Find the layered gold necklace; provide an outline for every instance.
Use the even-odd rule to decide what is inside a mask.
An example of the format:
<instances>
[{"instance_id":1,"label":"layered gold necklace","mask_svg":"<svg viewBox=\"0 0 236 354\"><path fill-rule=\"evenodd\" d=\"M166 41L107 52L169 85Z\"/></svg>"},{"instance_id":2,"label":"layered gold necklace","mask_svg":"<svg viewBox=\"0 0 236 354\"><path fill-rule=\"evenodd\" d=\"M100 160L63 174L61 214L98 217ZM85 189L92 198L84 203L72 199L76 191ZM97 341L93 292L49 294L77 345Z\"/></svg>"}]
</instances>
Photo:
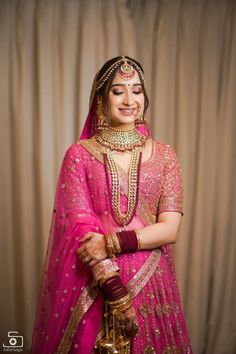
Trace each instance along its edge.
<instances>
[{"instance_id":1,"label":"layered gold necklace","mask_svg":"<svg viewBox=\"0 0 236 354\"><path fill-rule=\"evenodd\" d=\"M111 184L110 199L112 215L117 224L120 225L125 226L129 224L133 218L137 207L138 201L139 189L140 169L142 157L142 148L146 142L146 138L138 133L135 128L133 128L127 131L117 130L113 128L105 128L100 134L96 136L97 141L103 146L106 147L106 151L104 155L105 159L105 164L107 183L109 189L109 175L108 171L110 171L111 177ZM112 150L119 151L132 151L131 161L129 170L128 181L128 205L126 213L122 213L120 206L120 181L118 168L112 155Z\"/></svg>"},{"instance_id":2,"label":"layered gold necklace","mask_svg":"<svg viewBox=\"0 0 236 354\"><path fill-rule=\"evenodd\" d=\"M126 131L121 130L110 127L107 127L102 130L97 136L96 134L96 140L103 146L110 149L110 150L121 151L133 151L134 149L135 148L144 146L144 145L146 141L146 137L138 133L138 132L135 127L132 128Z\"/></svg>"},{"instance_id":3,"label":"layered gold necklace","mask_svg":"<svg viewBox=\"0 0 236 354\"><path fill-rule=\"evenodd\" d=\"M135 149L133 153L131 158L131 162L129 170L128 189L128 206L126 214L121 212L120 205L120 185L119 172L116 164L112 156L111 150L110 152L109 150L105 156L106 168L106 172L110 169L111 175L111 194L110 192L111 209L113 217L117 224L124 226L130 223L135 213L138 202L139 189L140 169L142 153L139 149ZM107 183L109 187L109 177L107 173Z\"/></svg>"}]
</instances>

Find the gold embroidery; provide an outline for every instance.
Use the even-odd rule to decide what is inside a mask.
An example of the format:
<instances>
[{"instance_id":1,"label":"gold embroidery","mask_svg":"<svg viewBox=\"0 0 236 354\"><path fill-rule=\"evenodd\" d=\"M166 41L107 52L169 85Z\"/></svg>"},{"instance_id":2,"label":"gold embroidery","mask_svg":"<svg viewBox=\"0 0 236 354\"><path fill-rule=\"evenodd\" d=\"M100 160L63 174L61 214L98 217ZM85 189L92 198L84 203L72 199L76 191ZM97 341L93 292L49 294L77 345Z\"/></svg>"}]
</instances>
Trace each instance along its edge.
<instances>
[{"instance_id":1,"label":"gold embroidery","mask_svg":"<svg viewBox=\"0 0 236 354\"><path fill-rule=\"evenodd\" d=\"M183 209L183 195L179 195L181 196L165 196L161 198L159 204L158 209L158 213L160 213L166 211L178 211L182 213Z\"/></svg>"},{"instance_id":2,"label":"gold embroidery","mask_svg":"<svg viewBox=\"0 0 236 354\"><path fill-rule=\"evenodd\" d=\"M173 346L168 346L163 350L162 354L179 354L181 353L179 347L175 345L171 345Z\"/></svg>"},{"instance_id":3,"label":"gold embroidery","mask_svg":"<svg viewBox=\"0 0 236 354\"><path fill-rule=\"evenodd\" d=\"M145 347L144 352L146 354L156 354L156 352L154 348L149 345Z\"/></svg>"},{"instance_id":4,"label":"gold embroidery","mask_svg":"<svg viewBox=\"0 0 236 354\"><path fill-rule=\"evenodd\" d=\"M160 304L157 304L156 307L156 312L159 317L163 316L162 315L162 308Z\"/></svg>"},{"instance_id":5,"label":"gold embroidery","mask_svg":"<svg viewBox=\"0 0 236 354\"><path fill-rule=\"evenodd\" d=\"M142 194L140 190L139 191L139 200L136 211L136 215L143 221L145 225L149 225L155 223L156 221L155 217L153 216L149 207L146 201L144 196L142 196ZM121 187L123 191L127 191L127 185L128 177L126 171L124 170L119 166L120 171L121 183ZM124 194L127 198L127 194L125 193Z\"/></svg>"},{"instance_id":6,"label":"gold embroidery","mask_svg":"<svg viewBox=\"0 0 236 354\"><path fill-rule=\"evenodd\" d=\"M57 351L57 354L65 354L69 352L73 338L79 323L81 319L84 314L90 307L94 301L96 297L96 291L92 292L92 291L88 285L83 291L79 298L75 307L72 313L68 324L61 341L59 347Z\"/></svg>"},{"instance_id":7,"label":"gold embroidery","mask_svg":"<svg viewBox=\"0 0 236 354\"><path fill-rule=\"evenodd\" d=\"M138 272L130 281L127 286L130 291L131 291L132 295L133 298L138 295L138 294L144 287L150 279L151 277L155 272L158 266L161 254L161 251L158 249L153 251L147 260L143 265Z\"/></svg>"},{"instance_id":8,"label":"gold embroidery","mask_svg":"<svg viewBox=\"0 0 236 354\"><path fill-rule=\"evenodd\" d=\"M151 354L155 354L155 349L151 344L150 331L147 317L151 314L152 310L151 309L151 304L147 302L145 295L146 295L143 288L142 291L142 304L139 310L144 319L145 328L146 332L147 345L144 350L144 353Z\"/></svg>"},{"instance_id":9,"label":"gold embroidery","mask_svg":"<svg viewBox=\"0 0 236 354\"><path fill-rule=\"evenodd\" d=\"M79 144L81 145L92 155L100 162L103 164L104 163L103 156L103 150L102 150L100 145L96 142L95 138L92 137L91 139L85 140L80 141Z\"/></svg>"}]
</instances>

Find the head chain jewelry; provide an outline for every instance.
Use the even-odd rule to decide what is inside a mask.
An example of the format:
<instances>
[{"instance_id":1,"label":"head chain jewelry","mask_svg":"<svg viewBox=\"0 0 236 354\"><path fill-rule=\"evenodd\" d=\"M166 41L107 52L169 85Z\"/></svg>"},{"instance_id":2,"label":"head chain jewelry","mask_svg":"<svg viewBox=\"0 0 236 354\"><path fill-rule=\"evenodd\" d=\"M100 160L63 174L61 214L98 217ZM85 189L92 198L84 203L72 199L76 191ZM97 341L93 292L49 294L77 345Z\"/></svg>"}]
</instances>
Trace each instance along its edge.
<instances>
[{"instance_id":1,"label":"head chain jewelry","mask_svg":"<svg viewBox=\"0 0 236 354\"><path fill-rule=\"evenodd\" d=\"M109 78L112 74L119 66L122 63L126 64L125 63L127 62L135 68L143 82L144 86L145 84L144 74L138 64L136 64L133 60L122 57L122 59L120 59L116 62L111 65L98 81L97 83L96 90L98 91L104 84Z\"/></svg>"}]
</instances>

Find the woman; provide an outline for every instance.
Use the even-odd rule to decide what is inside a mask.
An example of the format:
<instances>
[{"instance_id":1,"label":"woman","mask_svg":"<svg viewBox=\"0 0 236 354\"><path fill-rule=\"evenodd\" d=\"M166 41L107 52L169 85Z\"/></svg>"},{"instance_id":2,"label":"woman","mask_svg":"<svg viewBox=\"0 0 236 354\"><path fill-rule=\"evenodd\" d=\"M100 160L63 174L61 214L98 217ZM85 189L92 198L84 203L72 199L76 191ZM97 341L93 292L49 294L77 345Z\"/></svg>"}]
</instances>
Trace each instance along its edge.
<instances>
[{"instance_id":1,"label":"woman","mask_svg":"<svg viewBox=\"0 0 236 354\"><path fill-rule=\"evenodd\" d=\"M95 78L90 101L90 110L79 142L71 146L66 153L59 177L44 275L38 307L33 339L32 353L90 353L94 352L109 353L192 353L180 302L171 247L176 241L182 215L183 195L180 168L175 154L167 144L152 141L145 118L148 102L145 87L143 69L137 61L128 57L117 57L105 63Z\"/></svg>"}]
</instances>

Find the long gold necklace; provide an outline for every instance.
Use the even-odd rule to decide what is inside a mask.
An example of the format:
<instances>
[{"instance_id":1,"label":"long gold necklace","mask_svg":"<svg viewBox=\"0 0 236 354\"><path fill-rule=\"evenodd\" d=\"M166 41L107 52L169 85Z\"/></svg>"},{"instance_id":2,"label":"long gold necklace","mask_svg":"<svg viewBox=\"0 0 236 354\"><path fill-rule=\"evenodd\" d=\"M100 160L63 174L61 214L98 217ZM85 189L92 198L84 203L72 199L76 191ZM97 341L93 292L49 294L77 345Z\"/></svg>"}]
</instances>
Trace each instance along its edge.
<instances>
[{"instance_id":1,"label":"long gold necklace","mask_svg":"<svg viewBox=\"0 0 236 354\"><path fill-rule=\"evenodd\" d=\"M107 182L109 188L109 183L108 168L111 173L111 191L110 195L111 209L113 217L117 224L124 226L129 224L134 216L138 202L139 188L140 170L142 155L141 148L135 148L132 154L130 166L129 170L128 189L128 206L126 214L121 212L120 205L120 185L119 172L116 164L112 156L112 153L109 149L105 155L105 162Z\"/></svg>"},{"instance_id":2,"label":"long gold necklace","mask_svg":"<svg viewBox=\"0 0 236 354\"><path fill-rule=\"evenodd\" d=\"M110 127L107 127L102 130L97 136L96 134L96 139L100 144L106 148L109 148L110 150L121 151L133 151L134 148L140 147L144 146L145 142L146 142L147 138L139 133L134 126L133 128L132 128L126 131L121 130Z\"/></svg>"}]
</instances>

